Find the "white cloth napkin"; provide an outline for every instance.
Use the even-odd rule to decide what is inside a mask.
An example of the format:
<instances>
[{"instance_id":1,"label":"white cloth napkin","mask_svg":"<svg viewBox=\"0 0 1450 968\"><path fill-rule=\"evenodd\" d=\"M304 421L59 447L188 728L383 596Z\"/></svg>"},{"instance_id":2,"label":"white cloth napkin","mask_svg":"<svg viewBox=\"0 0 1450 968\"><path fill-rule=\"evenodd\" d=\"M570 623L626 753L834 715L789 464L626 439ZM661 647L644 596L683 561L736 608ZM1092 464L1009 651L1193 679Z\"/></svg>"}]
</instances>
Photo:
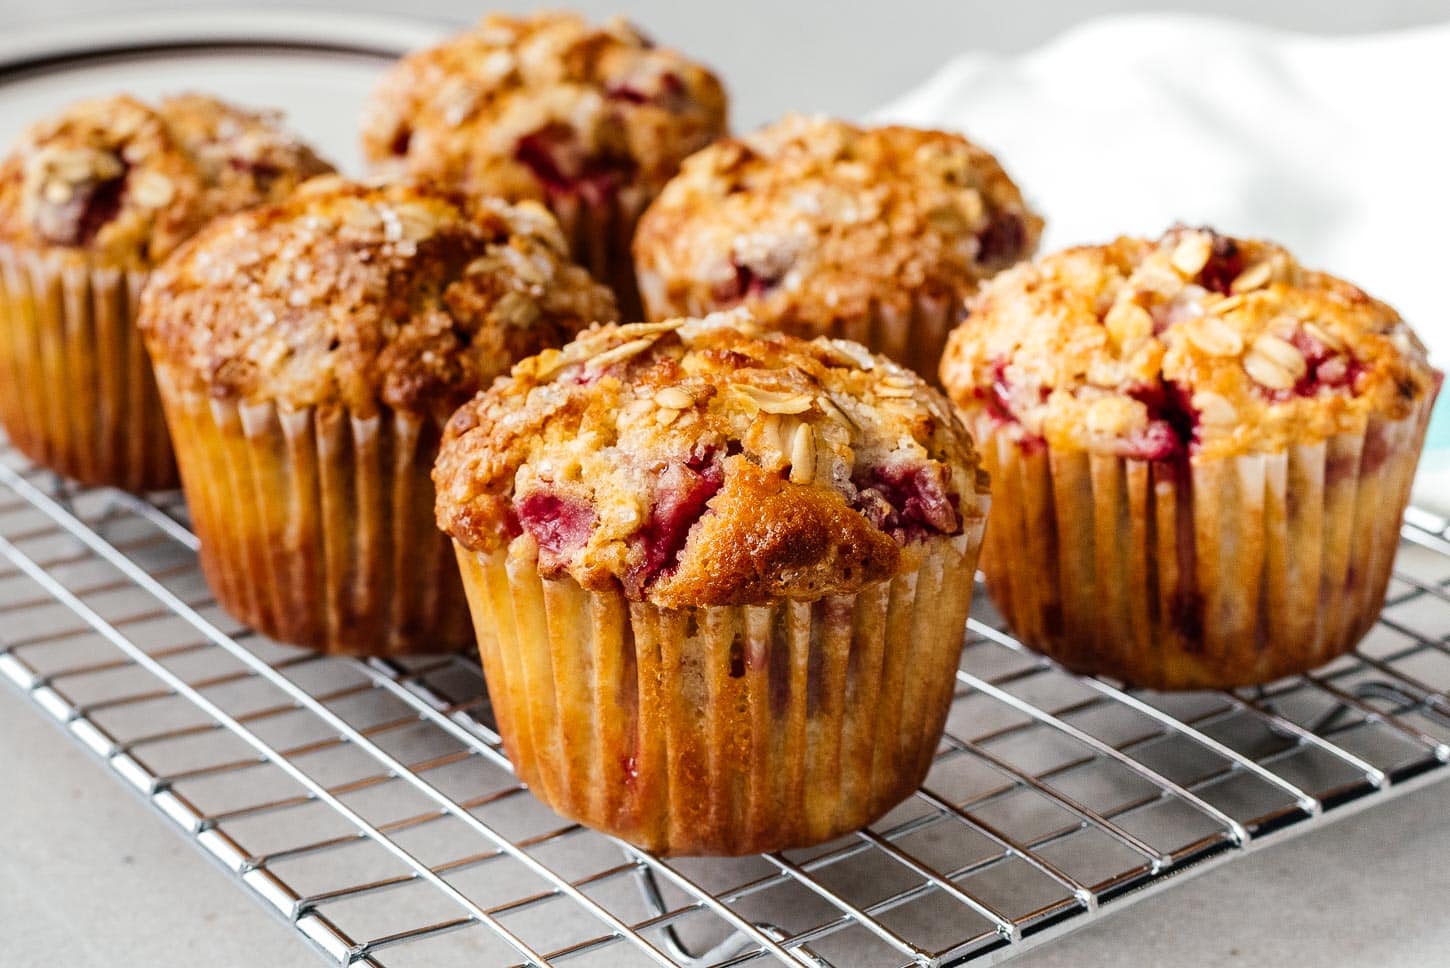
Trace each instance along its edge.
<instances>
[{"instance_id":1,"label":"white cloth napkin","mask_svg":"<svg viewBox=\"0 0 1450 968\"><path fill-rule=\"evenodd\" d=\"M873 114L873 119L959 129L994 151L1048 222L1043 249L1105 240L1121 233L1156 234L1175 220L1283 241L1307 264L1345 276L1396 307L1414 324L1442 370L1450 363L1450 133L1442 99L1450 89L1450 25L1405 32L1346 38L1310 37L1215 20L1176 15L1138 15L1091 22L1030 53L1015 57L972 52L955 59L919 88ZM1450 398L1443 393L1415 497L1450 510Z\"/></svg>"}]
</instances>

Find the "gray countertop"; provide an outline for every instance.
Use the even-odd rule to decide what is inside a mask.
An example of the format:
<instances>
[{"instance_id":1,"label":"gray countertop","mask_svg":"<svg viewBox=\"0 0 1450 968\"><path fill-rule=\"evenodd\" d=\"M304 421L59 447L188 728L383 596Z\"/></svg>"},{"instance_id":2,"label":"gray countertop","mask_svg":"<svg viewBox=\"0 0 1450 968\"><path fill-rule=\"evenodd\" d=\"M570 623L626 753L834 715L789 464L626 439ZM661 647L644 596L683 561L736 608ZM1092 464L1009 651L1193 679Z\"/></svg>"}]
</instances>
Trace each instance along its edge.
<instances>
[{"instance_id":1,"label":"gray countertop","mask_svg":"<svg viewBox=\"0 0 1450 968\"><path fill-rule=\"evenodd\" d=\"M101 965L304 965L316 961L289 929L267 914L50 722L7 687L0 686L0 772L7 779L0 800L0 963L13 967ZM1450 919L1441 916L1450 887L1450 801L1444 787L1431 787L1303 837L1229 864L1014 962L1028 968L1179 965L1188 968L1240 965L1420 966L1443 963L1450 946ZM739 127L754 125L789 108L859 115L920 81L949 56L971 47L1020 50L1093 15L1143 7L1113 0L1033 2L1018 4L916 0L888 5L818 1L788 4L755 0L711 4L641 1L573 4L595 13L622 10L671 43L701 55L730 79ZM1325 4L1314 0L1203 0L1171 5L1291 27L1341 32L1405 26L1450 17L1444 0ZM8 25L153 8L151 4L97 0L0 1ZM454 22L472 18L484 5L447 0L357 0L333 7L427 16Z\"/></svg>"}]
</instances>

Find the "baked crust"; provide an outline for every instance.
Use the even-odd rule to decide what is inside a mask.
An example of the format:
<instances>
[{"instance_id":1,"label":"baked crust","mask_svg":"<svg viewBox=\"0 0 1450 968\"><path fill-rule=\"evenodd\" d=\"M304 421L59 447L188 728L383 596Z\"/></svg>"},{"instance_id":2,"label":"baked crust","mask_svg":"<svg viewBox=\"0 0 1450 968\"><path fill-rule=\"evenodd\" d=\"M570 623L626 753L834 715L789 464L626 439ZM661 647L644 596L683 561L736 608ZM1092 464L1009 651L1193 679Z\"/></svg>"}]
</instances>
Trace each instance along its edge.
<instances>
[{"instance_id":1,"label":"baked crust","mask_svg":"<svg viewBox=\"0 0 1450 968\"><path fill-rule=\"evenodd\" d=\"M1409 414L1440 383L1422 343L1395 310L1342 279L1302 267L1278 244L1178 226L1156 240L1120 238L1108 244L1069 249L1007 271L984 287L965 322L951 334L940 378L958 407L995 418L1001 431L1024 441L1045 440L1051 448L1151 459L1223 457L1273 451L1347 432L1362 433L1371 415L1397 420Z\"/></svg>"},{"instance_id":2,"label":"baked crust","mask_svg":"<svg viewBox=\"0 0 1450 968\"><path fill-rule=\"evenodd\" d=\"M303 180L333 169L281 126L279 112L245 110L203 95L189 94L165 98L153 107L126 95L82 101L28 128L0 168L0 240L30 247L81 249L102 264L145 269L164 258L213 217L284 198Z\"/></svg>"},{"instance_id":3,"label":"baked crust","mask_svg":"<svg viewBox=\"0 0 1450 968\"><path fill-rule=\"evenodd\" d=\"M691 157L642 218L633 245L647 310L655 319L748 304L758 319L805 337L829 333L837 320L862 317L883 304L905 311L916 297L958 300L975 291L980 281L1034 252L1043 221L1028 209L1018 189L991 154L956 134L897 126L866 128L826 118L790 116L751 135L723 140Z\"/></svg>"},{"instance_id":4,"label":"baked crust","mask_svg":"<svg viewBox=\"0 0 1450 968\"><path fill-rule=\"evenodd\" d=\"M473 27L435 46L406 56L380 80L363 114L362 139L365 156L376 165L485 194L542 200L559 193L606 193L627 185L647 186L651 194L675 173L680 161L726 131L726 98L719 80L708 70L672 50L656 48L635 28L618 17L597 28L573 13L542 13L528 18L490 14Z\"/></svg>"},{"instance_id":5,"label":"baked crust","mask_svg":"<svg viewBox=\"0 0 1450 968\"><path fill-rule=\"evenodd\" d=\"M588 589L619 582L629 597L665 607L756 604L846 593L917 567L923 543L962 533L965 520L984 516L986 486L971 439L943 397L913 374L856 344L822 339L810 342L760 329L745 312L696 319L592 328L568 346L525 360L451 418L434 474L440 527L467 549L492 552L512 542L534 542L544 574L568 574Z\"/></svg>"},{"instance_id":6,"label":"baked crust","mask_svg":"<svg viewBox=\"0 0 1450 968\"><path fill-rule=\"evenodd\" d=\"M139 321L154 361L212 396L249 402L272 401L287 409L338 402L364 418L382 406L444 419L453 409L522 357L565 342L592 322L616 318L610 291L569 260L559 226L541 205L484 200L473 203L433 187L408 184L370 185L328 176L305 183L289 200L213 222L155 271L143 295Z\"/></svg>"}]
</instances>

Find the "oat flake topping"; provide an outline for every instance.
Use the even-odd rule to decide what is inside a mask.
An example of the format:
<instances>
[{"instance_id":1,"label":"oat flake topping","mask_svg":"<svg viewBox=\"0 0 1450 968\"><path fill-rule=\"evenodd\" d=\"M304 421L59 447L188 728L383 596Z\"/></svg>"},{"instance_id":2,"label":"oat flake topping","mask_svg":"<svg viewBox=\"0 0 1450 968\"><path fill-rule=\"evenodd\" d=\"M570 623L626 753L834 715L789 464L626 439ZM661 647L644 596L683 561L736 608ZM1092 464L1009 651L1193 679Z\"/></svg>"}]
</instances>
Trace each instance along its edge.
<instances>
[{"instance_id":1,"label":"oat flake topping","mask_svg":"<svg viewBox=\"0 0 1450 968\"><path fill-rule=\"evenodd\" d=\"M568 259L565 241L553 217L538 203L470 202L434 187L406 184L364 184L329 175L306 183L287 201L213 222L155 272L143 295L140 322L154 361L214 396L295 407L343 403L357 416L369 416L381 406L434 415L440 420L520 358L566 341L583 328L616 315L612 294Z\"/></svg>"},{"instance_id":2,"label":"oat flake topping","mask_svg":"<svg viewBox=\"0 0 1450 968\"><path fill-rule=\"evenodd\" d=\"M760 603L785 597L806 600L853 590L916 566L922 542L961 534L965 520L986 514L985 485L971 440L943 397L915 375L853 343L764 333L743 311L698 319L594 328L566 347L527 359L453 416L434 472L440 526L467 548L481 550L531 543L546 574L569 574L587 587L618 580L630 597L665 606Z\"/></svg>"},{"instance_id":3,"label":"oat flake topping","mask_svg":"<svg viewBox=\"0 0 1450 968\"><path fill-rule=\"evenodd\" d=\"M0 168L0 239L29 246L52 246L84 250L107 264L143 269L161 260L213 217L283 198L302 181L332 168L281 126L279 113L245 110L199 94L165 97L154 108L126 95L81 101L28 129Z\"/></svg>"},{"instance_id":4,"label":"oat flake topping","mask_svg":"<svg viewBox=\"0 0 1450 968\"><path fill-rule=\"evenodd\" d=\"M544 13L529 17L490 15L471 28L434 47L406 56L381 79L363 115L363 148L369 160L379 166L489 194L552 201L561 196L583 195L593 200L628 186L640 186L652 194L673 174L681 160L726 130L725 92L712 72L671 50L657 48L633 26L617 18L597 28L573 13Z\"/></svg>"},{"instance_id":5,"label":"oat flake topping","mask_svg":"<svg viewBox=\"0 0 1450 968\"><path fill-rule=\"evenodd\" d=\"M895 126L866 128L827 118L791 116L750 135L721 141L690 158L641 220L634 247L647 307L653 317L702 313L739 304L749 305L761 320L805 336L829 332L835 319L864 317L879 303L904 309L917 297L957 300L975 291L980 281L1033 253L1042 229L1042 220L1028 209L1018 189L991 154L957 134Z\"/></svg>"},{"instance_id":6,"label":"oat flake topping","mask_svg":"<svg viewBox=\"0 0 1450 968\"><path fill-rule=\"evenodd\" d=\"M1023 441L1044 440L1052 446L1154 460L1278 451L1291 442L1314 442L1342 432L1362 432L1371 413L1392 419L1404 416L1440 383L1420 340L1392 308L1341 279L1300 266L1284 248L1268 242L1224 236L1207 229L1175 227L1157 240L1121 238L1109 244L1069 249L1007 271L983 289L966 321L952 335L941 369L942 380L956 403L971 415L985 414Z\"/></svg>"}]
</instances>

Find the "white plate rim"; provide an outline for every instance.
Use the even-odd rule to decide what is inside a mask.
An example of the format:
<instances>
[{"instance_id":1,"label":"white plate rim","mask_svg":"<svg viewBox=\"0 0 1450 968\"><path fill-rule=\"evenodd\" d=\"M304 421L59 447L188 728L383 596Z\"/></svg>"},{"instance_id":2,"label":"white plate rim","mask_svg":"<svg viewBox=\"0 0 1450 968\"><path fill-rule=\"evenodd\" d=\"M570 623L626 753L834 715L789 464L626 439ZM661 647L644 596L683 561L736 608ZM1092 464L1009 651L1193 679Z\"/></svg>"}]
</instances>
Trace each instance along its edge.
<instances>
[{"instance_id":1,"label":"white plate rim","mask_svg":"<svg viewBox=\"0 0 1450 968\"><path fill-rule=\"evenodd\" d=\"M266 51L314 52L392 59L410 50L436 42L458 26L438 20L378 15L350 15L318 10L178 11L68 20L20 29L0 36L0 85L111 58L132 58L149 54Z\"/></svg>"}]
</instances>

